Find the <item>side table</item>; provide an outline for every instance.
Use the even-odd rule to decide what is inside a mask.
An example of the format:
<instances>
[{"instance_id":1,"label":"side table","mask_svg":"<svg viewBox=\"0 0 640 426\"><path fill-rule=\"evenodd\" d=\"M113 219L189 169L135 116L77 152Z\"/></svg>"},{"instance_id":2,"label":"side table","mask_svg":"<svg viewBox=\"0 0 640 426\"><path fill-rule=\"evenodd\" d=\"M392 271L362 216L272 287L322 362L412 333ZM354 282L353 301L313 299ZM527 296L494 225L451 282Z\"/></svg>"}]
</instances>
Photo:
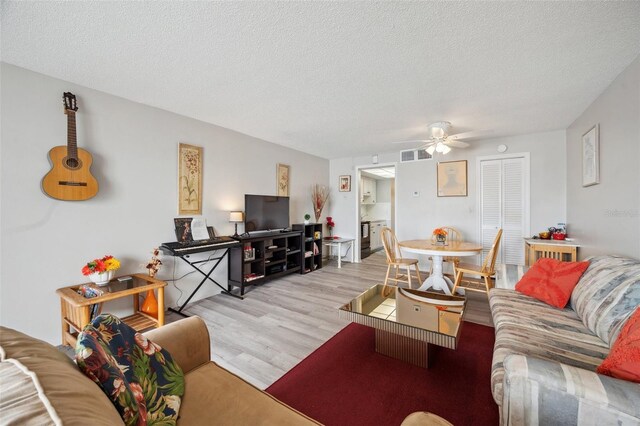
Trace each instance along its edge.
<instances>
[{"instance_id":1,"label":"side table","mask_svg":"<svg viewBox=\"0 0 640 426\"><path fill-rule=\"evenodd\" d=\"M351 263L354 263L354 255L353 244L355 240L352 238L338 238L334 239L324 239L322 244L329 247L329 256L333 255L333 247L337 248L338 255L337 256L338 264L337 268L341 268L342 258L342 246L343 244L347 245L348 249L351 253L350 259Z\"/></svg>"},{"instance_id":2,"label":"side table","mask_svg":"<svg viewBox=\"0 0 640 426\"><path fill-rule=\"evenodd\" d=\"M78 334L91 320L91 309L92 305L122 298L132 295L134 314L121 319L135 329L141 331L153 327L159 327L164 325L164 289L166 282L150 277L144 274L132 274L130 280L122 281L115 279L105 286L98 286L92 283L79 284L61 288L55 291L60 298L61 306L62 344L75 346ZM158 312L157 319L140 311L140 294L149 290L157 290ZM87 285L103 292L101 296L87 299L76 291L83 285Z\"/></svg>"},{"instance_id":3,"label":"side table","mask_svg":"<svg viewBox=\"0 0 640 426\"><path fill-rule=\"evenodd\" d=\"M556 240L545 240L541 239L525 238L525 266L531 266L540 258L553 258L562 261L566 261L577 262L577 251L580 246L576 241Z\"/></svg>"}]
</instances>

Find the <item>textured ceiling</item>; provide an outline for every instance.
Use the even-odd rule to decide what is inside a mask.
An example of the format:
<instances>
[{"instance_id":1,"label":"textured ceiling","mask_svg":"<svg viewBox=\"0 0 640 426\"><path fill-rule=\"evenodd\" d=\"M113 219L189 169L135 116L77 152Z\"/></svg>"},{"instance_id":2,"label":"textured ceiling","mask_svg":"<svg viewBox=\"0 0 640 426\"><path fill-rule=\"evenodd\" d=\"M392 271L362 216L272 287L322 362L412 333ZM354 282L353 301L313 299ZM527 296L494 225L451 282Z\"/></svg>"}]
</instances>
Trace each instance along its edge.
<instances>
[{"instance_id":1,"label":"textured ceiling","mask_svg":"<svg viewBox=\"0 0 640 426\"><path fill-rule=\"evenodd\" d=\"M207 2L4 2L2 6L2 61L201 120L327 158L369 154L406 148L389 142L425 137L427 123L440 120L452 121L455 131L493 130L492 137L566 128L640 52L640 2Z\"/></svg>"}]
</instances>

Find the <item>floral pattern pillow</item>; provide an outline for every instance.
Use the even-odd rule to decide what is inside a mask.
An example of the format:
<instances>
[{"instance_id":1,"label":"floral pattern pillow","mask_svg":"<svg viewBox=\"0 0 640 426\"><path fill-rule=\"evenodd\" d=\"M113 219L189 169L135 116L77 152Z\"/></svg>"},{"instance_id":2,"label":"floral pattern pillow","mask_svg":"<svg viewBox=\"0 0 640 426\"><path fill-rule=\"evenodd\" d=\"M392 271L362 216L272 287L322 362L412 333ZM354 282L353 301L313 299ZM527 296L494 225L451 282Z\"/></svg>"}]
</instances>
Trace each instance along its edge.
<instances>
[{"instance_id":1,"label":"floral pattern pillow","mask_svg":"<svg viewBox=\"0 0 640 426\"><path fill-rule=\"evenodd\" d=\"M104 314L97 317L79 334L76 347L76 361L81 370L100 387L116 406L126 425L145 425L150 424L175 425L184 389L184 374L167 351L149 340L113 315Z\"/></svg>"}]
</instances>

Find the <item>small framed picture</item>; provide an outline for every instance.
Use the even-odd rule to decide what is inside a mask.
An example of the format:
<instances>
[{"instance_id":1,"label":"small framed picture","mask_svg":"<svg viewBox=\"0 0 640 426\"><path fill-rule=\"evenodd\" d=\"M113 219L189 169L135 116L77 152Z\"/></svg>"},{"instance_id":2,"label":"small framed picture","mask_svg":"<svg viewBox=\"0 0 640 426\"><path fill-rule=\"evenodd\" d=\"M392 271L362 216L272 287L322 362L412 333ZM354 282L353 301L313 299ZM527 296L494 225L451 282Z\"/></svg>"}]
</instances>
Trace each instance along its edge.
<instances>
[{"instance_id":1,"label":"small framed picture","mask_svg":"<svg viewBox=\"0 0 640 426\"><path fill-rule=\"evenodd\" d=\"M583 164L582 175L582 186L585 187L597 184L599 183L599 125L596 124L582 136L582 160Z\"/></svg>"},{"instance_id":2,"label":"small framed picture","mask_svg":"<svg viewBox=\"0 0 640 426\"><path fill-rule=\"evenodd\" d=\"M341 175L339 178L339 191L342 192L351 192L351 175Z\"/></svg>"},{"instance_id":3,"label":"small framed picture","mask_svg":"<svg viewBox=\"0 0 640 426\"><path fill-rule=\"evenodd\" d=\"M289 196L289 186L290 170L290 166L285 164L277 164L277 196Z\"/></svg>"},{"instance_id":4,"label":"small framed picture","mask_svg":"<svg viewBox=\"0 0 640 426\"><path fill-rule=\"evenodd\" d=\"M252 249L245 249L244 252L244 260L247 261L255 260L255 248L250 248Z\"/></svg>"},{"instance_id":5,"label":"small framed picture","mask_svg":"<svg viewBox=\"0 0 640 426\"><path fill-rule=\"evenodd\" d=\"M467 160L460 160L462 161L439 162L437 165L437 197L444 197L467 196Z\"/></svg>"}]
</instances>

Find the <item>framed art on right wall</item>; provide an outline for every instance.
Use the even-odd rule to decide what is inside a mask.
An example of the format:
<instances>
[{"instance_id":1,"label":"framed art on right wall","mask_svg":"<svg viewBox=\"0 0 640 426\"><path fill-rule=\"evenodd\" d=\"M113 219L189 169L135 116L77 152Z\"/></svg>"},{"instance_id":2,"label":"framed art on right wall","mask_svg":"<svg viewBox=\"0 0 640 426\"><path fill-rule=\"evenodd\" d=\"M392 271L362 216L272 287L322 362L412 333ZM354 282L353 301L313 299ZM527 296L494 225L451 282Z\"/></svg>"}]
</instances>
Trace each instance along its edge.
<instances>
[{"instance_id":1,"label":"framed art on right wall","mask_svg":"<svg viewBox=\"0 0 640 426\"><path fill-rule=\"evenodd\" d=\"M582 186L585 187L597 184L599 183L599 126L597 123L582 136Z\"/></svg>"}]
</instances>

